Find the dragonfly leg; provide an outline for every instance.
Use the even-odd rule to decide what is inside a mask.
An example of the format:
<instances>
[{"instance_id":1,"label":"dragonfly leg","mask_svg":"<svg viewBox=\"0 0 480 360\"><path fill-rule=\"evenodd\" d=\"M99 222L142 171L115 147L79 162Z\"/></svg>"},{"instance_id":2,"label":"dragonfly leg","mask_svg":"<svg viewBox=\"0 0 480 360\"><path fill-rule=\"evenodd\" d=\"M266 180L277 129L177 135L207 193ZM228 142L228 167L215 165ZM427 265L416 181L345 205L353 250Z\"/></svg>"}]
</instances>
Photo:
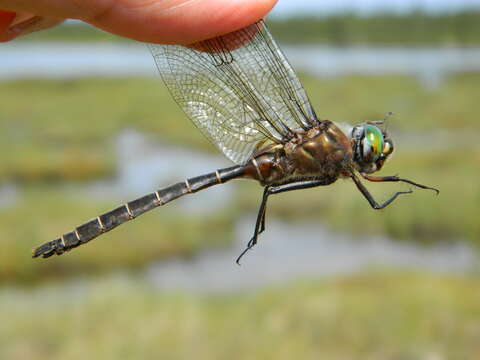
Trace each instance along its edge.
<instances>
[{"instance_id":1,"label":"dragonfly leg","mask_svg":"<svg viewBox=\"0 0 480 360\"><path fill-rule=\"evenodd\" d=\"M257 216L254 233L252 237L248 243L244 251L240 254L236 260L236 264L240 265L240 260L250 249L256 245L259 234L265 230L265 218L267 201L269 196L271 195L289 191L310 188L325 185L327 184L325 180L307 180L309 181L295 182L289 183L276 186L266 186L264 190L261 204Z\"/></svg>"},{"instance_id":2,"label":"dragonfly leg","mask_svg":"<svg viewBox=\"0 0 480 360\"><path fill-rule=\"evenodd\" d=\"M238 257L235 262L240 266L240 261L243 256L254 246L255 246L257 242L257 238L260 233L264 231L265 227L265 214L266 204L268 199L270 186L266 186L263 193L262 200L257 216L254 233L253 237L249 241L246 248L244 250Z\"/></svg>"},{"instance_id":3,"label":"dragonfly leg","mask_svg":"<svg viewBox=\"0 0 480 360\"><path fill-rule=\"evenodd\" d=\"M365 179L372 182L402 182L410 184L419 188L426 189L434 191L438 194L439 194L439 190L435 188L420 184L407 179L400 178L396 176L382 176L384 177L376 176L372 176L367 174L361 173L361 176Z\"/></svg>"},{"instance_id":4,"label":"dragonfly leg","mask_svg":"<svg viewBox=\"0 0 480 360\"><path fill-rule=\"evenodd\" d=\"M260 228L258 234L259 235L265 231L265 223L266 209L267 203L265 203L261 220ZM267 196L268 197L269 193Z\"/></svg>"},{"instance_id":5,"label":"dragonfly leg","mask_svg":"<svg viewBox=\"0 0 480 360\"><path fill-rule=\"evenodd\" d=\"M260 235L265 229L265 220L266 208L265 210L262 217L261 226L259 232Z\"/></svg>"},{"instance_id":6,"label":"dragonfly leg","mask_svg":"<svg viewBox=\"0 0 480 360\"><path fill-rule=\"evenodd\" d=\"M355 175L351 174L353 175L351 177L357 187L367 200L371 206L372 208L377 210L382 209L386 207L390 204L400 195L405 194L409 194L413 192L412 190L401 192L397 192L389 199L383 203L382 204L378 204L368 190Z\"/></svg>"}]
</instances>

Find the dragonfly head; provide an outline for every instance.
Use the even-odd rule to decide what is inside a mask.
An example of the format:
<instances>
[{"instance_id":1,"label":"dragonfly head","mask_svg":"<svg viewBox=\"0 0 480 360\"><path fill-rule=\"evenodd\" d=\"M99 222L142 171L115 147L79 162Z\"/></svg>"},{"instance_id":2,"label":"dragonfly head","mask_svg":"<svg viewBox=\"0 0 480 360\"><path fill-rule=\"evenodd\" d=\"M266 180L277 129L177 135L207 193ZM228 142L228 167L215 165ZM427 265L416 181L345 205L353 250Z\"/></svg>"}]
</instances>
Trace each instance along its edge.
<instances>
[{"instance_id":1,"label":"dragonfly head","mask_svg":"<svg viewBox=\"0 0 480 360\"><path fill-rule=\"evenodd\" d=\"M394 146L392 141L386 132L375 125L367 122L353 127L351 135L353 152L353 158L356 169L361 172L369 174L380 170L387 159L392 153L394 149Z\"/></svg>"}]
</instances>

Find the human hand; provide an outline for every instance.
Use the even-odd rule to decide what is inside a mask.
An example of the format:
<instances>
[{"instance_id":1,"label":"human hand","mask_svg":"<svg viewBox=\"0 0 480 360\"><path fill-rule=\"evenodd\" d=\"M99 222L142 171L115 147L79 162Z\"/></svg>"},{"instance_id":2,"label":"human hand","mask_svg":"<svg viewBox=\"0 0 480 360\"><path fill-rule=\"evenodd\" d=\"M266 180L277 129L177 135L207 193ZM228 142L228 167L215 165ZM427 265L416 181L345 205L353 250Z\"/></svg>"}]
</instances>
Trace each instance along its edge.
<instances>
[{"instance_id":1,"label":"human hand","mask_svg":"<svg viewBox=\"0 0 480 360\"><path fill-rule=\"evenodd\" d=\"M144 42L188 44L237 30L254 22L265 16L278 0L0 0L0 8L8 12L0 11L0 42L8 41L25 34L54 26L66 19L78 19L108 32ZM15 17L8 11L17 13Z\"/></svg>"}]
</instances>

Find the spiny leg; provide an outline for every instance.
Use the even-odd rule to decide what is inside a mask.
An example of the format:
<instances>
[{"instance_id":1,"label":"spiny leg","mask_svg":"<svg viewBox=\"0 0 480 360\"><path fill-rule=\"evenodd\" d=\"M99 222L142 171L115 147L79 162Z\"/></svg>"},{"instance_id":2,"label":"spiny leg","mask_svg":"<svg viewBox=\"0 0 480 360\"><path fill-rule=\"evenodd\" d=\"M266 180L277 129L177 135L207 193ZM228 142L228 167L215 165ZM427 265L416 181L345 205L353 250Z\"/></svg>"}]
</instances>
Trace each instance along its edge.
<instances>
[{"instance_id":1,"label":"spiny leg","mask_svg":"<svg viewBox=\"0 0 480 360\"><path fill-rule=\"evenodd\" d=\"M246 248L239 256L236 260L236 264L240 265L240 260L252 247L256 245L257 241L258 235L265 230L265 217L267 201L269 196L271 195L289 191L310 188L325 185L331 182L323 180L307 180L309 181L296 182L288 183L277 186L266 186L264 191L261 204L257 216L255 228L254 233L252 237L248 243Z\"/></svg>"},{"instance_id":2,"label":"spiny leg","mask_svg":"<svg viewBox=\"0 0 480 360\"><path fill-rule=\"evenodd\" d=\"M240 265L240 260L257 242L257 238L259 234L264 231L265 227L264 221L266 204L268 199L269 193L269 186L266 186L263 193L262 200L257 216L253 237L249 241L246 248L244 250L238 257L236 260L236 264Z\"/></svg>"},{"instance_id":3,"label":"spiny leg","mask_svg":"<svg viewBox=\"0 0 480 360\"><path fill-rule=\"evenodd\" d=\"M357 187L367 200L371 206L372 208L377 210L382 209L386 207L390 204L400 195L405 194L409 194L413 192L412 190L402 192L398 192L394 193L392 197L383 203L382 204L378 204L368 190L353 173L351 177Z\"/></svg>"},{"instance_id":4,"label":"spiny leg","mask_svg":"<svg viewBox=\"0 0 480 360\"><path fill-rule=\"evenodd\" d=\"M265 204L265 205L261 221L260 228L258 234L259 235L264 232L265 228L265 218L267 206L266 205L268 204Z\"/></svg>"},{"instance_id":5,"label":"spiny leg","mask_svg":"<svg viewBox=\"0 0 480 360\"><path fill-rule=\"evenodd\" d=\"M439 194L439 190L435 188L420 184L407 179L400 178L396 176L382 176L384 177L376 176L372 176L367 174L361 173L361 176L365 179L372 182L404 182L419 188L426 189L434 191L438 194Z\"/></svg>"}]
</instances>

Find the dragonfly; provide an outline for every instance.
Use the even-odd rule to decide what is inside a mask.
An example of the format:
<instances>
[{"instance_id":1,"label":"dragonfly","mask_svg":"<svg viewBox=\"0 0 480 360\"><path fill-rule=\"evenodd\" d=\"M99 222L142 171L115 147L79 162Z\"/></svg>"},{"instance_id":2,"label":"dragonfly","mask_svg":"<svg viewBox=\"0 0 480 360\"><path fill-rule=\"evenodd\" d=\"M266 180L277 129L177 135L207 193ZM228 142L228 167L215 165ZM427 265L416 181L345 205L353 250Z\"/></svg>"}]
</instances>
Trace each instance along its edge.
<instances>
[{"instance_id":1,"label":"dragonfly","mask_svg":"<svg viewBox=\"0 0 480 360\"><path fill-rule=\"evenodd\" d=\"M432 190L438 194L440 190L397 176L376 176L372 174L380 170L394 150L394 144L387 132L384 121L372 121L350 126L318 118L300 81L287 59L273 38L264 21L260 21L234 32L188 46L148 44L160 74L171 95L188 117L213 144L236 165L185 180L143 196L96 217L57 238L34 249L33 256L47 258L55 254L60 255L89 241L146 212L182 197L234 179L247 179L257 181L264 189L252 236L245 249L237 258L237 264L244 254L257 244L259 235L264 231L267 201L271 195L297 190L329 185L342 178L350 179L372 208L377 210L385 208L401 195L412 193L412 189L395 192L386 202L378 203L362 182L402 182L418 188Z\"/></svg>"}]
</instances>

